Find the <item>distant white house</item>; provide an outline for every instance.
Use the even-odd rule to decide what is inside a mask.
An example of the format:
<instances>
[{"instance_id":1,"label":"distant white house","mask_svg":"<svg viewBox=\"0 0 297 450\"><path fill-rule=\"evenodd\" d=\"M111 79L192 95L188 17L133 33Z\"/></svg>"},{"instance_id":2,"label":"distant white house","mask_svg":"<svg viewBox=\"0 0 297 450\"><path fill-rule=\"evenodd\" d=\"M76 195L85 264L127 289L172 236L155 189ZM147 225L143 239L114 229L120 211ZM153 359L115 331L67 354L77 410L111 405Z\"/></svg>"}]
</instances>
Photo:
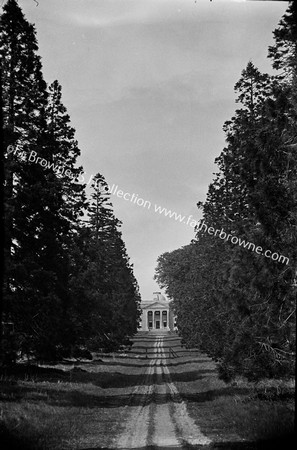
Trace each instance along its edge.
<instances>
[{"instance_id":1,"label":"distant white house","mask_svg":"<svg viewBox=\"0 0 297 450\"><path fill-rule=\"evenodd\" d=\"M173 311L169 301L159 292L153 292L153 300L146 300L141 302L140 306L142 311L139 329L141 331L159 330L160 331L173 331L176 329L175 324L175 319Z\"/></svg>"}]
</instances>

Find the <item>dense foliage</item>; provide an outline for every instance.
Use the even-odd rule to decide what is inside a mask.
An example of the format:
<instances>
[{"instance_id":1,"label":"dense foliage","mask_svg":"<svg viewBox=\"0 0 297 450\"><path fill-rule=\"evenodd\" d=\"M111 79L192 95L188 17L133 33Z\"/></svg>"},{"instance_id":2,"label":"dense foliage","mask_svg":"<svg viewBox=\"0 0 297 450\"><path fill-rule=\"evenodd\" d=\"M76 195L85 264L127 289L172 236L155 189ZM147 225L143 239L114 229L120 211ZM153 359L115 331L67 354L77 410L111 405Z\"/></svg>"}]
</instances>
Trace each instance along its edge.
<instances>
[{"instance_id":1,"label":"dense foliage","mask_svg":"<svg viewBox=\"0 0 297 450\"><path fill-rule=\"evenodd\" d=\"M72 354L80 347L103 348L115 348L136 331L139 312L139 291L120 231L120 223L114 216L108 194L103 195L99 181L106 184L99 174L95 179L91 201L86 198L85 185L81 184L83 169L77 166L77 159L80 153L70 119L62 100L61 86L55 80L49 87L43 79L41 60L37 53L38 49L35 29L25 18L16 0L9 0L5 3L1 20L1 41L4 145L4 172L5 266L3 294L2 322L15 324L16 350L44 358L54 358Z\"/></svg>"},{"instance_id":2,"label":"dense foliage","mask_svg":"<svg viewBox=\"0 0 297 450\"><path fill-rule=\"evenodd\" d=\"M297 244L297 44L297 5L292 2L274 33L275 45L269 48L269 57L277 74L273 76L261 73L250 60L235 87L240 108L236 110L234 116L223 125L226 136L226 146L216 160L219 170L209 187L206 201L197 205L203 211L203 224L224 231L214 237L205 226L198 227L195 238L189 245L159 257L155 276L160 285L174 301L179 330L187 345L198 345L205 351L219 361L222 375L227 378L240 374L255 379L290 375L294 371ZM243 246L236 245L238 237L259 247L289 258L277 260ZM223 233L234 238L232 242L226 240Z\"/></svg>"}]
</instances>

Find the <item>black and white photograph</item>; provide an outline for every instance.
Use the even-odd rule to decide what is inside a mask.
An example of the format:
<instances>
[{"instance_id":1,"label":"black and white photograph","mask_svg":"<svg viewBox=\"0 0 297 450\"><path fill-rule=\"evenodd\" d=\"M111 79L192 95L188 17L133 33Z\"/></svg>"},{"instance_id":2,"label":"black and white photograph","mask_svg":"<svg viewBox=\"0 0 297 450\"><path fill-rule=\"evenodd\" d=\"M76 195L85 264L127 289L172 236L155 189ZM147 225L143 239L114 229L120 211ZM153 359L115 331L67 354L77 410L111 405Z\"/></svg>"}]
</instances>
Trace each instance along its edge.
<instances>
[{"instance_id":1,"label":"black and white photograph","mask_svg":"<svg viewBox=\"0 0 297 450\"><path fill-rule=\"evenodd\" d=\"M296 449L295 411L297 260L297 1L267 0L0 0L1 192L2 257L0 315L0 450L287 450Z\"/></svg>"}]
</instances>

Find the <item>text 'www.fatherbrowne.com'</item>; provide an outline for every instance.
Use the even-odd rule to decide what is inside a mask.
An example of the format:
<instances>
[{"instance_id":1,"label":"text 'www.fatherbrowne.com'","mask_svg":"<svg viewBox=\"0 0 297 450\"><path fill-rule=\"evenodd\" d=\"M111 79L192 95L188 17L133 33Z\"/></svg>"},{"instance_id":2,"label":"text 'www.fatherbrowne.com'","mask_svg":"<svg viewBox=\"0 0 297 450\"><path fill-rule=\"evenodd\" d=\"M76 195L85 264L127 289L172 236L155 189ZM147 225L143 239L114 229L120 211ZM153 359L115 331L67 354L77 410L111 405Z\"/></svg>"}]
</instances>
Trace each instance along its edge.
<instances>
[{"instance_id":1,"label":"text 'www.fatherbrowne.com'","mask_svg":"<svg viewBox=\"0 0 297 450\"><path fill-rule=\"evenodd\" d=\"M197 232L203 231L208 234L230 242L233 244L255 252L256 253L272 260L287 264L289 263L289 258L272 251L268 249L264 250L261 246L257 246L253 243L240 238L233 234L228 233L222 229L216 229L208 225L203 221L194 219L192 215L186 216L177 213L154 203L154 212L189 226L196 229ZM28 161L32 163L38 164L45 169L49 169L54 171L58 177L67 177L76 182L84 183L86 180L83 174L77 174L63 164L56 162L49 161L39 156L36 151L31 151L29 154L25 151L11 145L7 146L7 155L12 154L16 155L19 159ZM108 185L98 184L99 189L109 193L117 197L141 207L151 210L152 204L149 200L145 200L137 194L126 192L118 188L118 185L113 184L111 188ZM91 183L94 177L90 175L87 185Z\"/></svg>"},{"instance_id":2,"label":"text 'www.fatherbrowne.com'","mask_svg":"<svg viewBox=\"0 0 297 450\"><path fill-rule=\"evenodd\" d=\"M269 249L264 250L262 246L257 246L253 243L240 238L233 234L226 232L223 228L219 229L209 226L203 221L196 221L192 215L187 216L179 214L166 208L156 204L154 204L154 212L179 222L195 228L197 232L203 231L211 235L232 243L234 245L238 245L246 249L253 251L257 254L281 263L288 265L289 261L289 258L276 252L273 252ZM111 194L144 208L149 209L153 208L151 202L140 197L136 193L131 194L118 189L118 186L113 184L111 188L108 187L108 192Z\"/></svg>"}]
</instances>

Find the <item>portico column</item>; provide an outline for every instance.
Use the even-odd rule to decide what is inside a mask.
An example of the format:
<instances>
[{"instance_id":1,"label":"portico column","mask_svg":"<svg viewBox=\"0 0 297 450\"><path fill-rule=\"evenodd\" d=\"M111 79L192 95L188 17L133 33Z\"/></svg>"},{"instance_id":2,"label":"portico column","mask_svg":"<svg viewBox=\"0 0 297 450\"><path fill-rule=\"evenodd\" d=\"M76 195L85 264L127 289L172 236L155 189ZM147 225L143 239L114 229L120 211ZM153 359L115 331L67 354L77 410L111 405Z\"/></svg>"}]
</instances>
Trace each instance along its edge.
<instances>
[{"instance_id":1,"label":"portico column","mask_svg":"<svg viewBox=\"0 0 297 450\"><path fill-rule=\"evenodd\" d=\"M143 311L142 316L142 330L146 331L147 329L147 312L145 311Z\"/></svg>"},{"instance_id":2,"label":"portico column","mask_svg":"<svg viewBox=\"0 0 297 450\"><path fill-rule=\"evenodd\" d=\"M153 321L153 315L152 311L148 311L147 314L147 330L151 329L149 327L150 320L152 323Z\"/></svg>"}]
</instances>

